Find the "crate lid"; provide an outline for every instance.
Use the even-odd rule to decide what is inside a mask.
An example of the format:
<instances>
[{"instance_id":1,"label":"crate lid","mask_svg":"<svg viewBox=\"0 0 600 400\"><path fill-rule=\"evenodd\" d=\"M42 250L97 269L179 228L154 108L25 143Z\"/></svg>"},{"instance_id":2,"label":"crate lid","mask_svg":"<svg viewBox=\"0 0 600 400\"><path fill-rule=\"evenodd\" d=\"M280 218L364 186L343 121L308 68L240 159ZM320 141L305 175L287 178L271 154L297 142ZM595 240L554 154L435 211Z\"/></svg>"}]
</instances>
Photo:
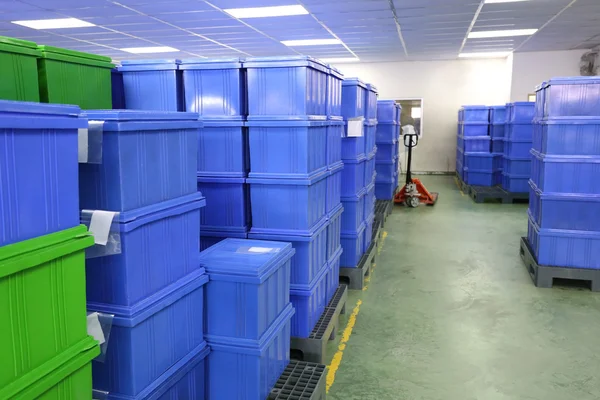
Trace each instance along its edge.
<instances>
[{"instance_id":1,"label":"crate lid","mask_svg":"<svg viewBox=\"0 0 600 400\"><path fill-rule=\"evenodd\" d=\"M269 68L292 67L309 67L322 71L320 72L328 73L329 69L326 64L319 60L309 56L300 55L296 56L287 56L265 57L252 57L248 58L244 61L243 66L249 68Z\"/></svg>"},{"instance_id":2,"label":"crate lid","mask_svg":"<svg viewBox=\"0 0 600 400\"><path fill-rule=\"evenodd\" d=\"M530 179L528 182L531 188L537 195L543 199L549 199L557 201L561 201L570 202L574 201L587 202L594 202L596 203L600 202L600 194L593 194L571 193L555 193L551 192L543 191Z\"/></svg>"},{"instance_id":3,"label":"crate lid","mask_svg":"<svg viewBox=\"0 0 600 400\"><path fill-rule=\"evenodd\" d=\"M344 169L344 162L342 161L340 161L328 167L329 176L330 175L332 175Z\"/></svg>"},{"instance_id":4,"label":"crate lid","mask_svg":"<svg viewBox=\"0 0 600 400\"><path fill-rule=\"evenodd\" d=\"M350 196L342 196L341 199L342 201L349 202L355 202L360 201L361 198L365 197L367 192L366 188L363 187L359 192L354 195Z\"/></svg>"},{"instance_id":5,"label":"crate lid","mask_svg":"<svg viewBox=\"0 0 600 400\"><path fill-rule=\"evenodd\" d=\"M6 277L13 274L20 272L66 255L85 249L94 245L94 239L85 226L81 225L76 227L69 229L8 245L0 247L0 278Z\"/></svg>"},{"instance_id":6,"label":"crate lid","mask_svg":"<svg viewBox=\"0 0 600 400\"><path fill-rule=\"evenodd\" d=\"M248 234L246 232L242 232L228 231L226 232L221 229L213 229L202 226L200 236L203 237L229 238L234 238L247 239Z\"/></svg>"},{"instance_id":7,"label":"crate lid","mask_svg":"<svg viewBox=\"0 0 600 400\"><path fill-rule=\"evenodd\" d=\"M394 100L378 100L377 102L378 106L393 106L397 105L396 101Z\"/></svg>"},{"instance_id":8,"label":"crate lid","mask_svg":"<svg viewBox=\"0 0 600 400\"><path fill-rule=\"evenodd\" d=\"M112 58L103 56L56 47L43 45L39 45L38 48L41 52L41 57L46 59L69 62L79 64L113 69Z\"/></svg>"},{"instance_id":9,"label":"crate lid","mask_svg":"<svg viewBox=\"0 0 600 400\"><path fill-rule=\"evenodd\" d=\"M313 278L310 283L306 284L290 284L290 295L301 297L310 297L314 296L315 289L321 284L326 277L329 272L329 268L323 267Z\"/></svg>"},{"instance_id":10,"label":"crate lid","mask_svg":"<svg viewBox=\"0 0 600 400\"><path fill-rule=\"evenodd\" d=\"M199 113L187 112L140 110L86 110L85 113L89 119L112 121L183 121L199 121Z\"/></svg>"},{"instance_id":11,"label":"crate lid","mask_svg":"<svg viewBox=\"0 0 600 400\"><path fill-rule=\"evenodd\" d=\"M229 238L214 245L200 254L200 263L211 277L214 281L213 274L224 275L232 277L246 277L257 278L263 281L286 263L295 253L291 243L248 239L237 239Z\"/></svg>"},{"instance_id":12,"label":"crate lid","mask_svg":"<svg viewBox=\"0 0 600 400\"><path fill-rule=\"evenodd\" d=\"M315 226L311 228L310 235L298 234L293 230L281 231L281 233L274 234L270 233L251 233L247 236L250 239L265 241L300 242L301 241L305 242L309 242L313 240L317 234L321 233L328 227L329 221L327 217L323 217Z\"/></svg>"},{"instance_id":13,"label":"crate lid","mask_svg":"<svg viewBox=\"0 0 600 400\"><path fill-rule=\"evenodd\" d=\"M323 120L313 120L309 119L299 120L279 119L275 120L271 119L267 120L254 119L250 119L246 122L246 126L251 127L321 127L331 125L331 121Z\"/></svg>"},{"instance_id":14,"label":"crate lid","mask_svg":"<svg viewBox=\"0 0 600 400\"><path fill-rule=\"evenodd\" d=\"M343 117L339 116L329 116L327 120L331 126L344 126L345 124Z\"/></svg>"},{"instance_id":15,"label":"crate lid","mask_svg":"<svg viewBox=\"0 0 600 400\"><path fill-rule=\"evenodd\" d=\"M241 184L245 183L246 179L245 178L237 177L221 177L203 176L199 176L196 180L200 183L220 183L237 184Z\"/></svg>"},{"instance_id":16,"label":"crate lid","mask_svg":"<svg viewBox=\"0 0 600 400\"><path fill-rule=\"evenodd\" d=\"M356 164L363 163L365 162L367 158L365 153L362 153L353 159L343 159L343 163L346 164Z\"/></svg>"},{"instance_id":17,"label":"crate lid","mask_svg":"<svg viewBox=\"0 0 600 400\"><path fill-rule=\"evenodd\" d=\"M511 104L514 108L516 106L523 107L533 107L535 106L535 102L515 102Z\"/></svg>"},{"instance_id":18,"label":"crate lid","mask_svg":"<svg viewBox=\"0 0 600 400\"><path fill-rule=\"evenodd\" d=\"M343 86L358 86L363 88L364 89L368 88L367 87L365 83L358 78L352 77L354 78L345 78L342 83Z\"/></svg>"},{"instance_id":19,"label":"crate lid","mask_svg":"<svg viewBox=\"0 0 600 400\"><path fill-rule=\"evenodd\" d=\"M336 68L331 65L328 65L330 75L338 79L343 80L344 76L340 70Z\"/></svg>"},{"instance_id":20,"label":"crate lid","mask_svg":"<svg viewBox=\"0 0 600 400\"><path fill-rule=\"evenodd\" d=\"M351 239L356 238L360 238L363 234L366 228L366 225L363 220L363 222L356 231L341 231L341 237L344 238L349 238Z\"/></svg>"},{"instance_id":21,"label":"crate lid","mask_svg":"<svg viewBox=\"0 0 600 400\"><path fill-rule=\"evenodd\" d=\"M23 114L30 114L62 116L79 117L81 113L80 107L73 105L51 104L31 102L12 101L6 100L0 100L0 113Z\"/></svg>"},{"instance_id":22,"label":"crate lid","mask_svg":"<svg viewBox=\"0 0 600 400\"><path fill-rule=\"evenodd\" d=\"M378 94L378 89L372 84L366 84L367 90L368 90L376 94Z\"/></svg>"},{"instance_id":23,"label":"crate lid","mask_svg":"<svg viewBox=\"0 0 600 400\"><path fill-rule=\"evenodd\" d=\"M600 118L597 116L569 116L563 117L559 116L557 117L546 117L542 119L537 121L536 124L549 125L600 125Z\"/></svg>"},{"instance_id":24,"label":"crate lid","mask_svg":"<svg viewBox=\"0 0 600 400\"><path fill-rule=\"evenodd\" d=\"M36 57L40 57L41 53L38 49L38 45L34 42L2 36L0 36L0 51L34 56Z\"/></svg>"},{"instance_id":25,"label":"crate lid","mask_svg":"<svg viewBox=\"0 0 600 400\"><path fill-rule=\"evenodd\" d=\"M489 109L490 107L483 105L467 105L460 107L464 110L480 110Z\"/></svg>"},{"instance_id":26,"label":"crate lid","mask_svg":"<svg viewBox=\"0 0 600 400\"><path fill-rule=\"evenodd\" d=\"M334 210L328 213L327 218L330 221L338 217L343 213L344 209L343 205L341 203L339 204L334 209Z\"/></svg>"},{"instance_id":27,"label":"crate lid","mask_svg":"<svg viewBox=\"0 0 600 400\"><path fill-rule=\"evenodd\" d=\"M543 84L543 88L545 88L554 85L570 85L593 84L600 84L600 77L596 76L577 76L575 77L561 77L553 78L549 80Z\"/></svg>"},{"instance_id":28,"label":"crate lid","mask_svg":"<svg viewBox=\"0 0 600 400\"><path fill-rule=\"evenodd\" d=\"M246 123L243 116L221 117L216 118L210 117L208 118L201 116L200 117L202 120L204 127L244 127Z\"/></svg>"},{"instance_id":29,"label":"crate lid","mask_svg":"<svg viewBox=\"0 0 600 400\"><path fill-rule=\"evenodd\" d=\"M175 59L143 59L141 60L129 60L121 61L121 66L117 69L124 72L149 71L154 71L177 70L182 61Z\"/></svg>"},{"instance_id":30,"label":"crate lid","mask_svg":"<svg viewBox=\"0 0 600 400\"><path fill-rule=\"evenodd\" d=\"M179 68L181 70L203 70L226 69L238 69L242 68L243 59L238 58L226 58L208 59L196 58L194 59L184 59L180 61Z\"/></svg>"},{"instance_id":31,"label":"crate lid","mask_svg":"<svg viewBox=\"0 0 600 400\"><path fill-rule=\"evenodd\" d=\"M493 110L504 110L506 109L506 105L498 105L496 106L490 106L489 108Z\"/></svg>"}]
</instances>

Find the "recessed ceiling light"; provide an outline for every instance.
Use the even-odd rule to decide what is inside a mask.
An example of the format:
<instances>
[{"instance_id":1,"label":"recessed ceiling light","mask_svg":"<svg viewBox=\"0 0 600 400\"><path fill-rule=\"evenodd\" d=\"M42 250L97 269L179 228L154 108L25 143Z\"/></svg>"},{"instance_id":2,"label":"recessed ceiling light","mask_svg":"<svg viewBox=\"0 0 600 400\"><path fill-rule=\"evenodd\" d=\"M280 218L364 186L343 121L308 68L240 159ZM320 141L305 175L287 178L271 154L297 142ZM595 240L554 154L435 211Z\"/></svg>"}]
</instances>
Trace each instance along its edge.
<instances>
[{"instance_id":1,"label":"recessed ceiling light","mask_svg":"<svg viewBox=\"0 0 600 400\"><path fill-rule=\"evenodd\" d=\"M469 39L483 38L506 37L523 36L527 36L532 35L537 32L537 29L520 29L516 30L506 30L488 31L484 31L470 32L468 36Z\"/></svg>"},{"instance_id":2,"label":"recessed ceiling light","mask_svg":"<svg viewBox=\"0 0 600 400\"><path fill-rule=\"evenodd\" d=\"M505 3L520 2L527 1L529 0L485 0L485 4Z\"/></svg>"},{"instance_id":3,"label":"recessed ceiling light","mask_svg":"<svg viewBox=\"0 0 600 400\"><path fill-rule=\"evenodd\" d=\"M479 52L475 53L463 53L459 54L459 58L503 58L507 57L512 53L510 52Z\"/></svg>"},{"instance_id":4,"label":"recessed ceiling light","mask_svg":"<svg viewBox=\"0 0 600 400\"><path fill-rule=\"evenodd\" d=\"M294 40L282 41L281 43L287 46L293 47L294 46L308 46L327 45L331 45L342 44L341 40L337 39L308 39L306 40Z\"/></svg>"},{"instance_id":5,"label":"recessed ceiling light","mask_svg":"<svg viewBox=\"0 0 600 400\"><path fill-rule=\"evenodd\" d=\"M74 18L65 18L63 19L56 19L34 20L30 20L12 21L12 23L23 26L38 30L51 29L79 28L82 27L92 27L97 25L85 21Z\"/></svg>"},{"instance_id":6,"label":"recessed ceiling light","mask_svg":"<svg viewBox=\"0 0 600 400\"><path fill-rule=\"evenodd\" d=\"M143 54L162 53L179 52L179 50L171 47L165 46L161 46L163 47L143 47L129 48L125 48L119 49L122 51L135 54Z\"/></svg>"},{"instance_id":7,"label":"recessed ceiling light","mask_svg":"<svg viewBox=\"0 0 600 400\"><path fill-rule=\"evenodd\" d=\"M235 18L242 19L253 18L276 17L283 16L306 15L310 13L302 6L300 5L289 5L285 6L262 7L246 8L223 9L226 12Z\"/></svg>"},{"instance_id":8,"label":"recessed ceiling light","mask_svg":"<svg viewBox=\"0 0 600 400\"><path fill-rule=\"evenodd\" d=\"M338 58L325 58L320 60L324 62L330 64L345 63L349 63L358 62L361 60L357 57L342 57Z\"/></svg>"}]
</instances>

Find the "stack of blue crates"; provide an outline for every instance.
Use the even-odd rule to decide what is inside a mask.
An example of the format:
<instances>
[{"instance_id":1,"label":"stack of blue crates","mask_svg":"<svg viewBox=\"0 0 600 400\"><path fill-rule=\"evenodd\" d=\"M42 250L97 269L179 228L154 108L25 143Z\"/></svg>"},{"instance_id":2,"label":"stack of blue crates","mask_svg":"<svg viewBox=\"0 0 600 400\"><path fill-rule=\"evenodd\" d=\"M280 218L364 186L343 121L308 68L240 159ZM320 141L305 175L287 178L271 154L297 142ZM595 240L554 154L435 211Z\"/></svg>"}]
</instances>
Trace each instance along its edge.
<instances>
[{"instance_id":1,"label":"stack of blue crates","mask_svg":"<svg viewBox=\"0 0 600 400\"><path fill-rule=\"evenodd\" d=\"M376 145L377 149L376 164L376 169L377 173L375 187L375 195L378 200L392 200L398 185L398 168L399 156L398 151L399 147L401 107L394 100L385 100L383 101L378 101L377 114L378 125L376 135Z\"/></svg>"},{"instance_id":2,"label":"stack of blue crates","mask_svg":"<svg viewBox=\"0 0 600 400\"><path fill-rule=\"evenodd\" d=\"M86 273L88 310L115 315L105 360L93 362L93 385L95 390L108 392L111 399L138 399L151 397L156 393L171 393L175 384L196 388L189 398L201 398L204 384L204 360L209 352L203 336L203 315L204 287L208 279L198 260L200 232L200 211L206 202L196 187L197 143L201 123L197 113L122 110L90 111L86 112L89 119L103 122L102 160L101 164L79 164L79 196L81 209L116 212L110 231L120 236L120 253L86 260ZM102 217L102 213L92 214L92 220Z\"/></svg>"},{"instance_id":3,"label":"stack of blue crates","mask_svg":"<svg viewBox=\"0 0 600 400\"><path fill-rule=\"evenodd\" d=\"M250 227L250 201L249 190L246 180L249 168L248 135L246 125L247 106L246 93L246 74L240 59L237 59L193 59L181 61L179 67L183 84L184 102L186 111L199 113L204 125L199 136L197 177L198 175L198 190L206 197L207 206L201 211L201 251L226 238L246 238Z\"/></svg>"},{"instance_id":4,"label":"stack of blue crates","mask_svg":"<svg viewBox=\"0 0 600 400\"><path fill-rule=\"evenodd\" d=\"M489 135L490 129L490 107L482 106L464 106L459 113L459 131L457 139L457 170L463 181L469 185L478 186L493 186L497 184L501 175L502 154L492 154L492 141Z\"/></svg>"},{"instance_id":5,"label":"stack of blue crates","mask_svg":"<svg viewBox=\"0 0 600 400\"><path fill-rule=\"evenodd\" d=\"M341 218L341 240L343 252L341 258L341 267L353 268L358 266L360 260L371 242L374 213L375 190L374 179L376 161L375 157L377 149L375 144L377 127L377 89L372 85L368 85L355 78L343 80L342 89L342 105L341 112L345 122L346 131L350 120L363 120L362 135L348 138L347 131L342 140L342 157L344 165L341 188L343 211Z\"/></svg>"},{"instance_id":6,"label":"stack of blue crates","mask_svg":"<svg viewBox=\"0 0 600 400\"><path fill-rule=\"evenodd\" d=\"M211 348L207 372L207 399L266 399L275 383L289 363L292 318L294 314L294 308L290 302L290 277L294 250L290 243L237 239L230 238L222 241L201 253L200 262L211 278L206 287L206 306L205 325L206 339ZM309 301L296 306L296 313L307 313L302 307L312 307ZM203 397L184 396L176 398L194 399Z\"/></svg>"},{"instance_id":7,"label":"stack of blue crates","mask_svg":"<svg viewBox=\"0 0 600 400\"><path fill-rule=\"evenodd\" d=\"M535 102L516 102L507 104L504 149L503 174L502 185L505 190L512 193L527 193L529 189L528 181L530 177L531 167L531 156L530 152L532 145L533 131L534 125L533 125Z\"/></svg>"},{"instance_id":8,"label":"stack of blue crates","mask_svg":"<svg viewBox=\"0 0 600 400\"><path fill-rule=\"evenodd\" d=\"M494 185L502 185L504 149L506 125L506 121L507 105L502 106L494 106L490 107L490 127L489 132L491 139L491 152L496 155L498 163L494 176Z\"/></svg>"},{"instance_id":9,"label":"stack of blue crates","mask_svg":"<svg viewBox=\"0 0 600 400\"><path fill-rule=\"evenodd\" d=\"M528 240L539 265L554 266L569 268L600 269L600 182L598 178L600 170L600 79L596 77L553 78L538 88L537 92L534 133L533 138L531 178L529 182L530 198Z\"/></svg>"},{"instance_id":10,"label":"stack of blue crates","mask_svg":"<svg viewBox=\"0 0 600 400\"><path fill-rule=\"evenodd\" d=\"M303 56L251 58L245 61L248 87L248 115L250 166L248 182L250 187L252 222L249 239L290 242L296 252L291 262L291 301L296 311L291 322L291 336L303 338L308 337L324 310L335 289L331 287L333 281L338 286L335 257L339 255L338 222L341 209L338 198L341 179L339 158L342 126L337 115L340 102L341 74L315 59ZM328 158L328 144L332 154ZM334 235L329 241L328 233ZM340 141L335 140L334 136L340 137Z\"/></svg>"}]
</instances>

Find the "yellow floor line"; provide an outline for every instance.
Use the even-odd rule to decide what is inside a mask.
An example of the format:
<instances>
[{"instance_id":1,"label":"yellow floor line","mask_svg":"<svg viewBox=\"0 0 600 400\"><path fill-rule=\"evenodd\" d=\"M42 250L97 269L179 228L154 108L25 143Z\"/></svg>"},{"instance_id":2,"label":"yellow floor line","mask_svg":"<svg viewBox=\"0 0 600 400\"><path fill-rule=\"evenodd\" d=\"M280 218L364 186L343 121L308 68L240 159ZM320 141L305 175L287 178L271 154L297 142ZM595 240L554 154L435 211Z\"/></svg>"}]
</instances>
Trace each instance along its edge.
<instances>
[{"instance_id":1,"label":"yellow floor line","mask_svg":"<svg viewBox=\"0 0 600 400\"><path fill-rule=\"evenodd\" d=\"M465 196L464 192L463 192L461 187L459 183L457 178L455 177L454 179L456 184L459 189L460 192L463 197Z\"/></svg>"}]
</instances>

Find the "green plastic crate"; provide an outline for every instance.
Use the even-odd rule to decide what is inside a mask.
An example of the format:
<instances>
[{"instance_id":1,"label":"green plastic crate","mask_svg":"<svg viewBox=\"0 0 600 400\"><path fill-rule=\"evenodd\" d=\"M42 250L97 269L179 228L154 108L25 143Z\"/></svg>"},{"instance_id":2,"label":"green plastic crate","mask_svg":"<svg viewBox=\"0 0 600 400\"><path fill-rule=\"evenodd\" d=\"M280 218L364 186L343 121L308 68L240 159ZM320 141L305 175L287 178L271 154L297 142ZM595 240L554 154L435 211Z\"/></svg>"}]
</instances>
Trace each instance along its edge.
<instances>
[{"instance_id":1,"label":"green plastic crate","mask_svg":"<svg viewBox=\"0 0 600 400\"><path fill-rule=\"evenodd\" d=\"M41 57L41 53L37 48L37 44L33 42L0 36L0 99L8 100L40 102L39 92L37 59Z\"/></svg>"},{"instance_id":2,"label":"green plastic crate","mask_svg":"<svg viewBox=\"0 0 600 400\"><path fill-rule=\"evenodd\" d=\"M0 388L18 379L52 359L87 337L86 289L85 280L85 249L94 244L94 240L84 225L63 231L10 245L0 247L0 342Z\"/></svg>"},{"instance_id":3,"label":"green plastic crate","mask_svg":"<svg viewBox=\"0 0 600 400\"><path fill-rule=\"evenodd\" d=\"M97 341L88 336L37 369L8 385L0 389L0 399L39 400L76 400L92 398L92 369L91 362L100 352Z\"/></svg>"},{"instance_id":4,"label":"green plastic crate","mask_svg":"<svg viewBox=\"0 0 600 400\"><path fill-rule=\"evenodd\" d=\"M112 109L112 94L111 71L114 67L110 58L97 55L48 46L38 46L42 56L38 61L38 66L40 89L40 98L42 102L51 103L79 105L82 109Z\"/></svg>"}]
</instances>

